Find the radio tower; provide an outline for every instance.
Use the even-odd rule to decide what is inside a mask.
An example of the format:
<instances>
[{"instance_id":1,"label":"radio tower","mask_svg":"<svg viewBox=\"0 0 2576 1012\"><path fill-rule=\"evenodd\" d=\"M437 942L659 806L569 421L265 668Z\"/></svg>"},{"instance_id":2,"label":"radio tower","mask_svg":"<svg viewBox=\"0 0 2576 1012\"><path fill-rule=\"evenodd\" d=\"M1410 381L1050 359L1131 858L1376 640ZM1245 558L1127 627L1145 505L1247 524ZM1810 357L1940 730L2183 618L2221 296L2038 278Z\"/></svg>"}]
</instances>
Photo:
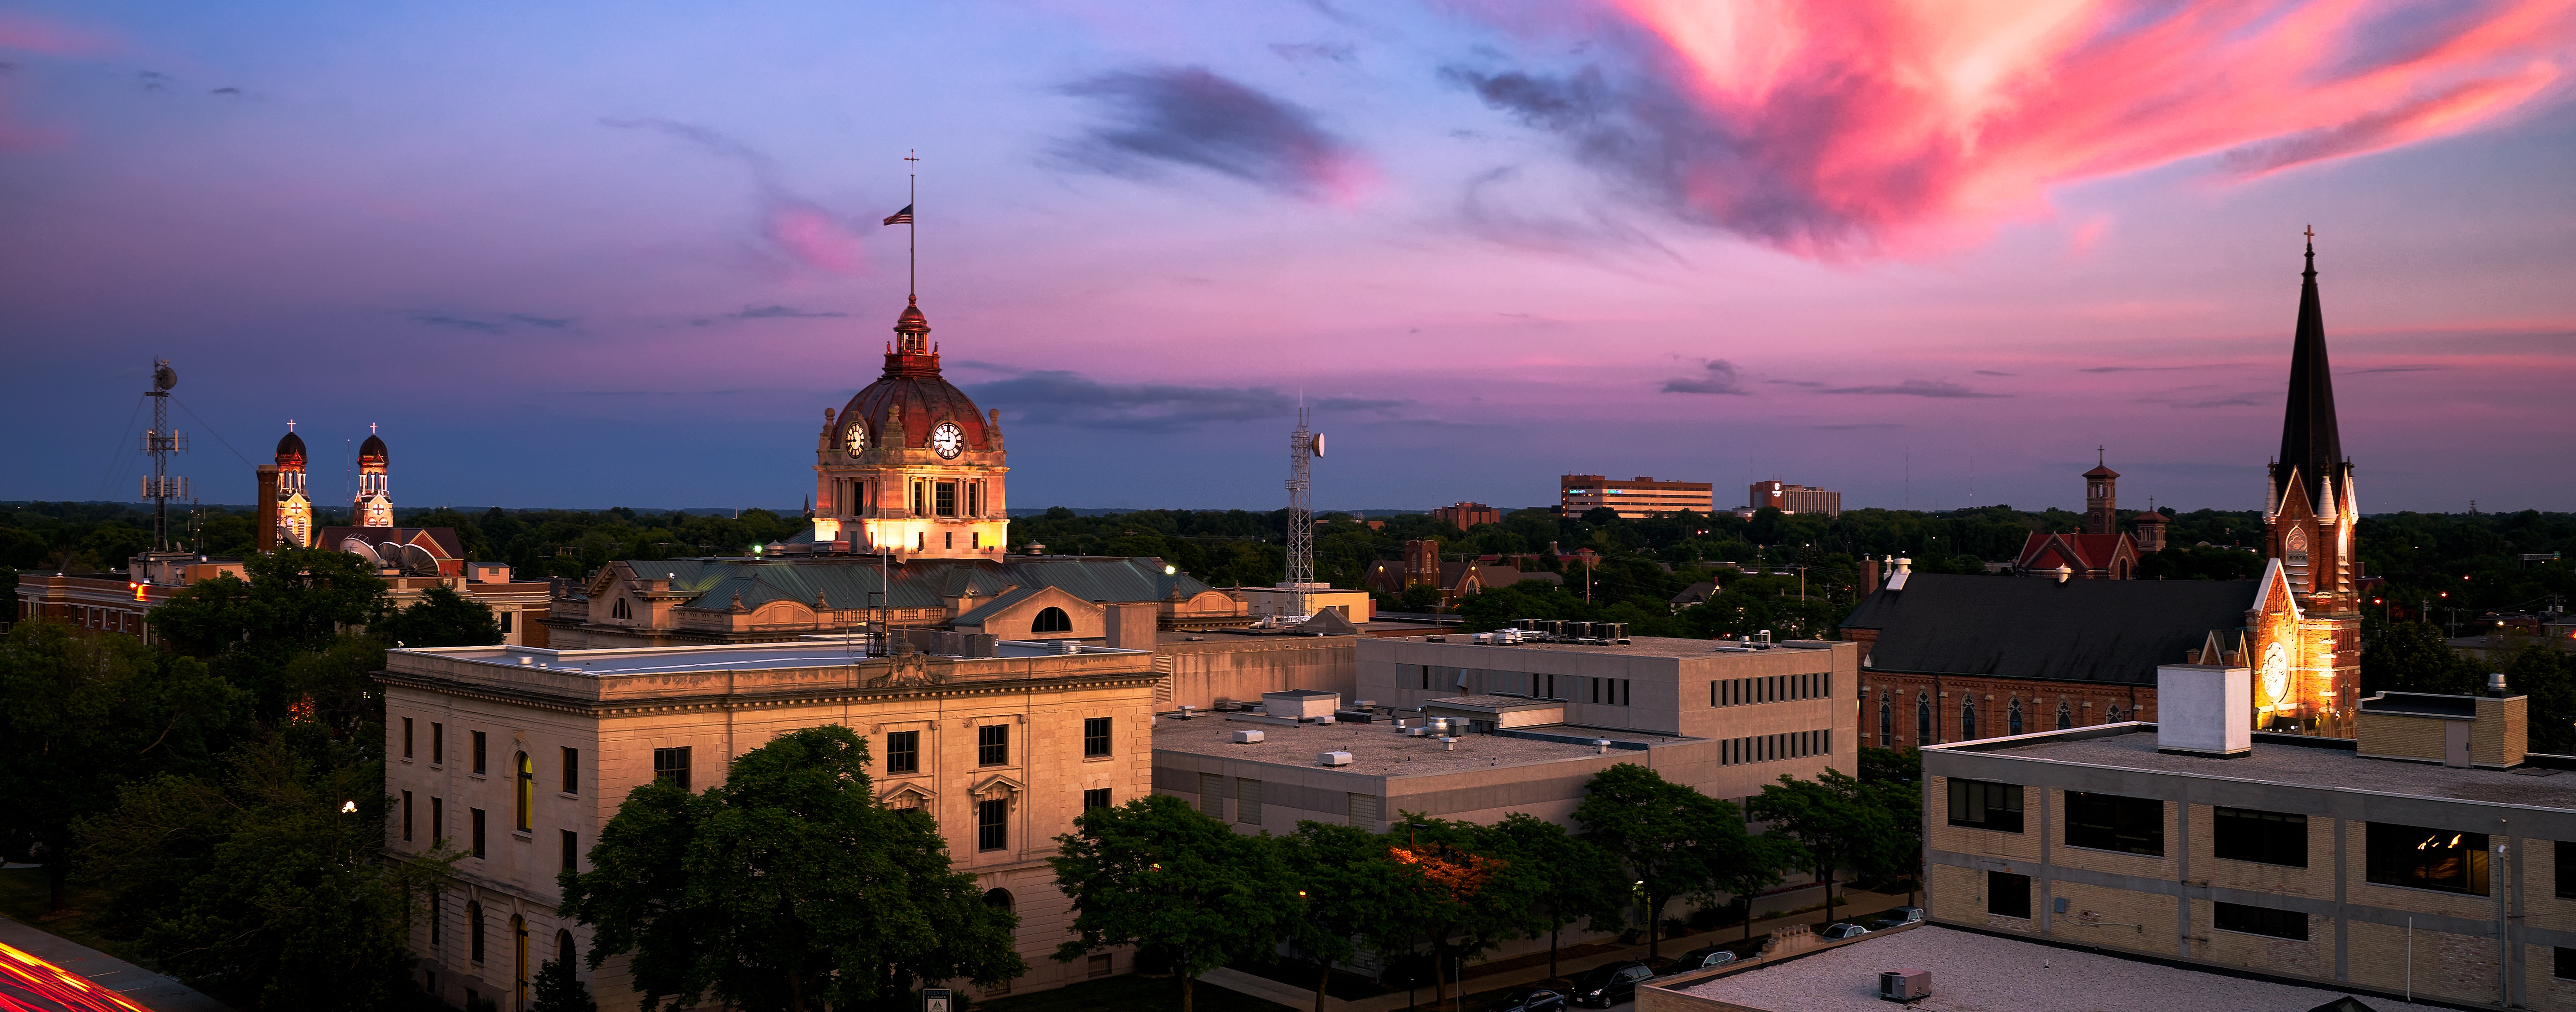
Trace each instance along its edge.
<instances>
[{"instance_id":1,"label":"radio tower","mask_svg":"<svg viewBox=\"0 0 2576 1012\"><path fill-rule=\"evenodd\" d=\"M165 359L157 359L153 374L153 389L147 392L153 404L153 425L143 436L141 451L153 458L153 473L141 480L141 498L153 501L155 551L166 552L172 550L168 528L167 503L171 498L188 498L187 479L169 475L170 455L188 450L188 438L171 430L167 414L168 400L176 382L176 372Z\"/></svg>"},{"instance_id":2,"label":"radio tower","mask_svg":"<svg viewBox=\"0 0 2576 1012\"><path fill-rule=\"evenodd\" d=\"M1313 567L1313 519L1311 505L1311 461L1324 453L1324 439L1310 430L1308 408L1301 403L1298 409L1297 426L1291 436L1291 474L1286 484L1290 500L1288 515L1286 578L1279 586L1296 591L1295 608L1298 615L1312 614L1305 591L1315 589Z\"/></svg>"}]
</instances>

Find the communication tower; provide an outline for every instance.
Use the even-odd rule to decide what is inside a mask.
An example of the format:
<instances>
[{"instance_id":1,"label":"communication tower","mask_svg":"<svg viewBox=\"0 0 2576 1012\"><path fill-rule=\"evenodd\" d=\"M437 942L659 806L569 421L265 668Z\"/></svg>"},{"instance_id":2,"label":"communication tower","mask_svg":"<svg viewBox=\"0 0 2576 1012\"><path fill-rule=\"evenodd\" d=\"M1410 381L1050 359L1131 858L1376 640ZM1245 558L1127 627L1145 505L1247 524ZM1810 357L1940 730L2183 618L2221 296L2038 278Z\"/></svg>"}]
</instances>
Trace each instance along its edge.
<instances>
[{"instance_id":1,"label":"communication tower","mask_svg":"<svg viewBox=\"0 0 2576 1012\"><path fill-rule=\"evenodd\" d=\"M187 478L169 475L170 456L188 451L188 438L172 429L167 414L170 392L176 384L176 372L165 359L156 359L152 389L145 395L152 398L153 424L143 435L141 451L153 459L152 474L141 479L141 498L154 502L154 551L171 551L167 510L168 500L189 498Z\"/></svg>"},{"instance_id":2,"label":"communication tower","mask_svg":"<svg viewBox=\"0 0 2576 1012\"><path fill-rule=\"evenodd\" d=\"M1311 504L1311 460L1324 455L1325 441L1322 435L1312 432L1309 423L1309 409L1301 404L1298 409L1297 425L1291 436L1291 474L1286 484L1290 501L1288 515L1286 579L1278 586L1295 591L1295 612L1300 615L1312 614L1305 591L1323 588L1314 582L1313 519Z\"/></svg>"}]
</instances>

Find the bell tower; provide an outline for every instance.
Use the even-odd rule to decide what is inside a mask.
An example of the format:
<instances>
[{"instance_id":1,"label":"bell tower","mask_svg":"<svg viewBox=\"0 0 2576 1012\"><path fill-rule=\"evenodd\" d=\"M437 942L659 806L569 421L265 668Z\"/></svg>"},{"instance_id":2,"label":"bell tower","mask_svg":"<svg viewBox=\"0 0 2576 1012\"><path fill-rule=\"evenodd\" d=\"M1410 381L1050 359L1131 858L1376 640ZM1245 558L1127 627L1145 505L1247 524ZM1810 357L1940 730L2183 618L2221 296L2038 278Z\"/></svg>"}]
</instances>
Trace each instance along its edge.
<instances>
[{"instance_id":1,"label":"bell tower","mask_svg":"<svg viewBox=\"0 0 2576 1012\"><path fill-rule=\"evenodd\" d=\"M2106 448L2097 446L2097 467L2085 472L2087 509L2084 533L2100 535L2115 535L2119 533L2116 503L2116 484L2119 474L2106 466Z\"/></svg>"}]
</instances>

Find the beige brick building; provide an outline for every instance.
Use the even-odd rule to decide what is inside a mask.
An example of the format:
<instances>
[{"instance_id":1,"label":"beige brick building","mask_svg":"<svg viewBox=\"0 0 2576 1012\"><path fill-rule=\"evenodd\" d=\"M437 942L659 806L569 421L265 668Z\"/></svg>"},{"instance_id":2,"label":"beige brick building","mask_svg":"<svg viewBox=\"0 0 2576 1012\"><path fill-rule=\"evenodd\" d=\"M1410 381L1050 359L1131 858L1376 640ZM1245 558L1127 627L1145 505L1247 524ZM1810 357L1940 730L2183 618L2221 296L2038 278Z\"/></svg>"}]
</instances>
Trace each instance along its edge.
<instances>
[{"instance_id":1,"label":"beige brick building","mask_svg":"<svg viewBox=\"0 0 2576 1012\"><path fill-rule=\"evenodd\" d=\"M538 964L588 945L589 932L556 917L558 872L587 866L587 852L631 789L660 775L698 792L722 781L731 759L787 731L828 724L845 725L869 739L877 794L888 804L930 809L944 830L953 862L1021 916L1020 951L1032 969L1013 988L1043 987L1129 969L1122 953L1064 965L1049 958L1066 935L1069 909L1043 859L1085 806L1122 803L1149 792L1155 670L1151 652L1090 647L1064 654L1053 644L1001 640L994 656L867 655L833 639L783 643L564 651L498 646L390 651L386 662L388 791L396 801L387 844L398 852L421 853L442 837L470 853L458 866L459 887L440 897L411 940L424 982L442 1001L461 1005L468 992L521 1009ZM624 959L582 973L603 1008L633 1007Z\"/></svg>"},{"instance_id":2,"label":"beige brick building","mask_svg":"<svg viewBox=\"0 0 2576 1012\"><path fill-rule=\"evenodd\" d=\"M2576 851L2576 783L2563 780L2576 761L2524 754L2525 699L2498 690L2483 698L2388 693L2361 702L2358 740L2242 732L2247 698L2200 718L2169 707L2167 725L2130 723L1925 747L1927 911L1934 922L2356 989L2477 1006L2576 1010L2576 868L2559 869ZM2250 745L2217 749L2189 745L2188 718L2234 726ZM2169 695L2187 678L2225 670L2177 665L2163 673Z\"/></svg>"}]
</instances>

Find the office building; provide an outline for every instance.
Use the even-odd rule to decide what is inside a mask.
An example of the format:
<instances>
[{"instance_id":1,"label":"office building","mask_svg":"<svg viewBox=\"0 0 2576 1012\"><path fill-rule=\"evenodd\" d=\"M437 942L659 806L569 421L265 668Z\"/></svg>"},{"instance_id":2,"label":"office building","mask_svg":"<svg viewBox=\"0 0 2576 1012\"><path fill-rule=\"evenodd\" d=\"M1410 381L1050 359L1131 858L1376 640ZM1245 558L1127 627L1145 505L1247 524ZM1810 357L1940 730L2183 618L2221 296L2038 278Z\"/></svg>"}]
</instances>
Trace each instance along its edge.
<instances>
[{"instance_id":1,"label":"office building","mask_svg":"<svg viewBox=\"0 0 2576 1012\"><path fill-rule=\"evenodd\" d=\"M1448 523L1463 532L1484 524L1499 524L1503 521L1501 511L1485 504L1462 501L1451 505L1432 509L1431 514L1434 519Z\"/></svg>"},{"instance_id":2,"label":"office building","mask_svg":"<svg viewBox=\"0 0 2576 1012\"><path fill-rule=\"evenodd\" d=\"M1770 480L1751 483L1748 491L1747 504L1733 511L1740 517L1748 518L1763 508L1777 509L1787 514L1820 513L1830 517L1838 517L1842 509L1839 492Z\"/></svg>"},{"instance_id":3,"label":"office building","mask_svg":"<svg viewBox=\"0 0 2576 1012\"><path fill-rule=\"evenodd\" d=\"M1705 515L1713 512L1713 485L1705 482L1666 481L1643 476L1628 480L1612 480L1600 475L1562 475L1560 482L1560 510L1565 516L1576 517L1597 508L1613 508L1621 518L1640 519L1662 514L1689 511Z\"/></svg>"}]
</instances>

